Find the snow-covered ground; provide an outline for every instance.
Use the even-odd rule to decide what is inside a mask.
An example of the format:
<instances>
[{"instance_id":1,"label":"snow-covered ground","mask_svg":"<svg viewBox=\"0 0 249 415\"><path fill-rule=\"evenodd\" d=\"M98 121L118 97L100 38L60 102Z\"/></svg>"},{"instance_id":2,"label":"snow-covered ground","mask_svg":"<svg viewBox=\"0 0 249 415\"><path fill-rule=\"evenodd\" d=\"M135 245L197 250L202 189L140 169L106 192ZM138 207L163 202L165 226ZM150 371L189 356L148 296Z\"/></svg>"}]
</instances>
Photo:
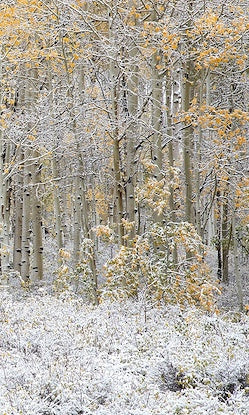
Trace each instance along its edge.
<instances>
[{"instance_id":1,"label":"snow-covered ground","mask_svg":"<svg viewBox=\"0 0 249 415\"><path fill-rule=\"evenodd\" d=\"M195 309L183 311L176 307L153 308L143 302L104 303L97 307L82 304L79 299L57 298L47 295L27 295L16 299L6 292L0 292L0 414L11 415L78 415L82 414L115 415L205 415L229 414L234 415L249 415L249 317L232 313L221 316L207 314Z\"/></svg>"}]
</instances>

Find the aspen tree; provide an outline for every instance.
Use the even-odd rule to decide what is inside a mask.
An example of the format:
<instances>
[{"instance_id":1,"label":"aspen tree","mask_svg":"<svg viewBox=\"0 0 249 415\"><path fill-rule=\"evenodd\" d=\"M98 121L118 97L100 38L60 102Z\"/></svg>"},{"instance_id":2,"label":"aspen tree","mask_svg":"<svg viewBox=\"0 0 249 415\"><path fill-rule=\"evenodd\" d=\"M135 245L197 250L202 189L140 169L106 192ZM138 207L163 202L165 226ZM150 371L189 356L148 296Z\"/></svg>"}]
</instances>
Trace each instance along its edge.
<instances>
[{"instance_id":1,"label":"aspen tree","mask_svg":"<svg viewBox=\"0 0 249 415\"><path fill-rule=\"evenodd\" d=\"M22 248L22 231L23 201L22 197L24 196L22 191L23 187L23 176L22 172L18 171L13 179L14 186L13 197L14 198L13 207L15 213L14 218L14 230L13 253L13 269L21 273ZM19 147L17 154L16 160L20 168L23 164L23 150Z\"/></svg>"},{"instance_id":2,"label":"aspen tree","mask_svg":"<svg viewBox=\"0 0 249 415\"><path fill-rule=\"evenodd\" d=\"M241 274L241 270L239 258L238 244L236 232L236 211L235 206L233 206L232 227L233 249L234 269L235 279L237 291L238 301L240 311L242 312L244 308L244 302L242 286ZM233 201L234 203L235 201L235 196Z\"/></svg>"},{"instance_id":3,"label":"aspen tree","mask_svg":"<svg viewBox=\"0 0 249 415\"><path fill-rule=\"evenodd\" d=\"M62 223L61 218L62 214L61 210L60 197L59 187L58 183L55 182L54 187L54 192L53 196L54 204L54 210L55 226L55 230L57 245L57 247L58 253L63 246L62 231ZM55 179L59 177L58 164L58 163L57 159L55 155L53 155L52 160L52 168L53 178ZM59 255L58 258L59 260Z\"/></svg>"},{"instance_id":4,"label":"aspen tree","mask_svg":"<svg viewBox=\"0 0 249 415\"><path fill-rule=\"evenodd\" d=\"M174 224L177 220L176 213L175 188L174 179L175 157L176 152L175 143L176 138L175 135L176 130L173 125L173 119L174 115L179 109L179 91L177 90L178 84L176 79L171 74L166 80L166 115L167 129L168 151L168 156L170 172L169 177L170 181L169 192L170 192L169 199L170 219ZM176 265L178 260L177 248L176 243L173 248L173 261Z\"/></svg>"},{"instance_id":5,"label":"aspen tree","mask_svg":"<svg viewBox=\"0 0 249 415\"><path fill-rule=\"evenodd\" d=\"M68 103L67 108L70 126L70 133L74 159L70 166L72 178L72 196L71 200L72 204L72 233L73 253L72 260L75 271L85 258L81 258L82 244L85 238L89 238L92 242L91 253L88 253L93 281L92 281L94 300L96 304L98 302L97 293L98 285L96 268L94 236L90 229L91 227L89 216L87 211L86 190L86 186L84 181L85 171L85 166L82 151L81 138L84 137L83 127L85 120L83 116L79 110L80 106L84 105L85 97L85 69L82 61L76 68L72 63L72 45L62 30L59 34L60 48L63 59L63 65L66 77L65 84L67 88L66 93L66 98ZM57 14L58 24L63 20L63 15ZM78 89L74 88L74 84L77 80ZM87 5L84 5L83 11L87 11Z\"/></svg>"},{"instance_id":6,"label":"aspen tree","mask_svg":"<svg viewBox=\"0 0 249 415\"><path fill-rule=\"evenodd\" d=\"M184 128L183 137L183 149L184 169L185 191L185 220L188 222L193 223L193 205L192 182L192 140L193 130L191 124L189 125L187 120L187 124ZM194 80L193 75L194 68L193 67L193 63L191 60L189 46L190 48L190 43L188 39L188 31L191 27L192 21L193 5L193 1L187 1L187 12L185 32L185 40L187 49L186 52L186 58L183 64L183 73L182 96L182 101L183 111L187 114L189 110L193 96L193 84Z\"/></svg>"},{"instance_id":7,"label":"aspen tree","mask_svg":"<svg viewBox=\"0 0 249 415\"><path fill-rule=\"evenodd\" d=\"M124 209L123 204L123 193L121 172L120 147L119 122L118 101L119 97L120 77L117 60L118 54L116 48L116 23L115 19L117 19L116 0L112 0L108 13L108 22L109 30L108 30L110 49L110 66L109 66L111 85L111 137L113 141L113 159L114 181L114 194L115 198L114 202L116 214L116 218L114 218L117 224L117 229L119 245L124 243L123 235L124 237L124 230L122 222Z\"/></svg>"},{"instance_id":8,"label":"aspen tree","mask_svg":"<svg viewBox=\"0 0 249 415\"><path fill-rule=\"evenodd\" d=\"M39 184L41 181L41 169L40 154L37 148L31 149L33 143L36 138L34 135L34 125L29 119L32 112L32 108L37 102L37 73L33 70L29 70L26 72L29 76L29 80L27 80L25 98L25 108L27 116L26 147L24 154L24 184L23 207L22 240L22 261L21 274L24 280L28 280L31 276L36 281L41 280L43 276L43 252L42 229L42 222L41 203L39 195ZM33 249L32 268L33 272L30 271L30 254L31 248L30 244L31 234L31 222L32 224L32 245Z\"/></svg>"},{"instance_id":9,"label":"aspen tree","mask_svg":"<svg viewBox=\"0 0 249 415\"><path fill-rule=\"evenodd\" d=\"M60 177L59 158L56 153L57 149L59 146L58 132L52 127L52 132L54 136L53 139L54 142L52 155L51 164L52 175L54 183L53 188L53 201L55 229L56 240L57 246L57 258L59 265L61 262L61 258L59 253L63 246L63 234L62 215L63 215L61 203L60 184ZM47 84L48 86L49 96L48 100L49 106L49 113L51 121L50 121L54 128L55 116L55 91L54 89L55 85L53 77L53 69L49 61L46 69L48 80ZM64 208L66 211L66 206Z\"/></svg>"},{"instance_id":10,"label":"aspen tree","mask_svg":"<svg viewBox=\"0 0 249 415\"><path fill-rule=\"evenodd\" d=\"M38 150L34 150L33 154L32 154L35 159L32 168L32 224L33 238L32 236L33 244L33 262L32 266L33 272L33 277L35 281L42 280L43 276L43 249L42 226L42 209L41 202L39 194L39 185L41 182L41 171L42 167L40 159L40 154Z\"/></svg>"},{"instance_id":11,"label":"aspen tree","mask_svg":"<svg viewBox=\"0 0 249 415\"><path fill-rule=\"evenodd\" d=\"M151 114L151 125L153 132L152 141L152 159L156 166L155 176L157 180L161 181L162 175L162 108L162 77L160 73L161 61L162 57L160 51L158 49L153 53L151 65L152 66L151 77L151 83L152 95L151 99L152 103ZM151 15L151 19L153 23L156 23L156 12L154 9Z\"/></svg>"},{"instance_id":12,"label":"aspen tree","mask_svg":"<svg viewBox=\"0 0 249 415\"><path fill-rule=\"evenodd\" d=\"M162 173L163 163L162 138L162 99L163 91L162 76L160 72L161 62L162 57L160 49L156 49L152 56L152 60L151 64L152 68L151 73L151 82L152 94L151 99L152 103L151 114L151 127L153 132L152 141L152 160L156 167L154 172L154 176L157 181L161 181L163 177ZM153 218L155 222L161 222L163 218L162 213L155 213ZM154 7L154 9L151 14L151 21L156 24L157 21L157 12Z\"/></svg>"},{"instance_id":13,"label":"aspen tree","mask_svg":"<svg viewBox=\"0 0 249 415\"><path fill-rule=\"evenodd\" d=\"M25 251L29 260L29 245L28 240L30 233L28 235L28 230L30 228L28 217L27 212L23 213L24 202L23 198L26 187L28 183L27 170L25 172L24 149L20 139L16 146L16 156L17 170L13 178L14 187L13 198L13 208L15 213L13 218L14 226L13 256L13 264L14 270L18 271L21 274L26 276L29 275L29 270L22 273L23 266L22 261L23 255ZM22 82L18 87L18 93L17 114L23 113L25 106L25 92L24 83ZM27 226L27 230L23 232L23 226L24 216ZM27 247L27 251L23 247L24 243L23 238L25 239L25 243ZM27 207L25 199L25 209ZM24 186L24 177L26 182Z\"/></svg>"},{"instance_id":14,"label":"aspen tree","mask_svg":"<svg viewBox=\"0 0 249 415\"><path fill-rule=\"evenodd\" d=\"M136 33L133 34L135 35L130 37L128 47L128 52L130 61L129 64L129 73L127 83L128 92L127 95L127 101L128 107L127 120L128 126L126 136L127 143L126 170L127 181L126 188L126 209L128 222L129 222L133 225L129 232L128 237L131 241L135 236L136 229L135 218L135 194L134 190L135 184L135 146L139 129L138 122L138 99L139 91L138 64L137 66L138 58L138 51L136 43ZM137 20L136 13L137 2L132 0L129 5L132 11L132 14L130 22L131 28L137 30L138 21Z\"/></svg>"},{"instance_id":15,"label":"aspen tree","mask_svg":"<svg viewBox=\"0 0 249 415\"><path fill-rule=\"evenodd\" d=\"M63 9L59 9L57 5L57 22L59 29L58 37L59 45L59 49L61 53L63 65L65 73L67 91L66 95L68 103L67 108L69 116L69 122L71 123L74 141L74 145L78 149L77 137L76 114L74 102L74 93L72 85L72 69L70 66L70 52L67 47L68 40L67 35L61 22L63 19ZM73 228L72 236L73 242L73 262L74 268L79 263L80 259L81 230L81 193L79 175L79 162L78 158L75 158L73 165L70 166L73 179L72 188L72 206Z\"/></svg>"},{"instance_id":16,"label":"aspen tree","mask_svg":"<svg viewBox=\"0 0 249 415\"><path fill-rule=\"evenodd\" d=\"M0 127L0 227L1 257L1 269L2 273L5 273L8 262L8 256L7 251L9 242L8 239L7 228L6 207L6 190L7 192L6 186L7 184L4 178L4 132L2 124ZM0 52L0 79L2 79L3 73L2 50ZM3 102L3 88L1 85L0 90L0 105L2 108Z\"/></svg>"},{"instance_id":17,"label":"aspen tree","mask_svg":"<svg viewBox=\"0 0 249 415\"><path fill-rule=\"evenodd\" d=\"M23 184L22 207L22 232L21 255L21 275L24 281L28 281L30 277L30 257L31 249L30 245L31 241L30 242L31 236L31 197L30 193L31 191L30 187L31 179L31 173L29 160L30 152L27 148L24 152L24 156L23 165L24 165L23 172Z\"/></svg>"},{"instance_id":18,"label":"aspen tree","mask_svg":"<svg viewBox=\"0 0 249 415\"><path fill-rule=\"evenodd\" d=\"M25 113L26 117L25 140L25 145L22 144L23 158L23 182L22 209L22 227L21 260L21 275L24 281L28 281L31 277L30 272L31 238L31 209L33 201L31 195L31 164L30 159L31 155L30 142L27 135L31 134L32 124L29 120L30 113L32 106L34 103L33 98L34 98L32 82L31 72L23 68L23 76L25 80L26 84L23 91L24 97L21 102L23 106L22 109Z\"/></svg>"}]
</instances>

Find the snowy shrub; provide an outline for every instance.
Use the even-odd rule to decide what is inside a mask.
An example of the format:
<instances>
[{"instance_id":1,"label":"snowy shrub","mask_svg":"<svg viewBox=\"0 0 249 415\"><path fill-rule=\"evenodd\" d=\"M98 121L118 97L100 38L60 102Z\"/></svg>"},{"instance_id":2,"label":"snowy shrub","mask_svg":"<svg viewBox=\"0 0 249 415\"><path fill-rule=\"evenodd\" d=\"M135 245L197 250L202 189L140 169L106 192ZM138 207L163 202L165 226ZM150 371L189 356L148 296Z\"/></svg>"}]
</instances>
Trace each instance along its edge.
<instances>
[{"instance_id":1,"label":"snowy shrub","mask_svg":"<svg viewBox=\"0 0 249 415\"><path fill-rule=\"evenodd\" d=\"M227 415L247 415L249 404L249 349L248 345L249 325L249 316L242 316L240 322L233 322L229 315L219 316L192 308L182 311L178 306L154 307L145 299L136 302L130 301L119 303L105 301L97 307L85 304L78 298L69 296L59 297L37 294L14 299L10 294L0 292L0 413L8 415L124 415L186 415L216 415L221 412Z\"/></svg>"},{"instance_id":2,"label":"snowy shrub","mask_svg":"<svg viewBox=\"0 0 249 415\"><path fill-rule=\"evenodd\" d=\"M200 252L204 252L204 247L201 242L199 237L191 224L183 222L184 223L170 223L167 225L161 226L157 224L152 226L150 230L135 240L132 246L122 246L114 258L107 262L105 267L106 283L103 292L103 298L108 297L118 299L133 297L136 298L141 291L145 291L147 296L159 302L161 301L169 303L179 303L183 306L189 304L198 304L209 310L214 308L214 294L219 291L215 283L210 276L208 268Z\"/></svg>"},{"instance_id":3,"label":"snowy shrub","mask_svg":"<svg viewBox=\"0 0 249 415\"><path fill-rule=\"evenodd\" d=\"M61 294L66 292L70 292L78 295L89 301L94 301L95 296L94 291L95 290L94 281L93 271L91 262L93 257L93 242L90 240L85 238L81 244L80 259L78 263L72 268L71 261L71 254L63 249L59 251L61 262L61 266L53 273L56 275L53 282L53 287L54 293Z\"/></svg>"}]
</instances>

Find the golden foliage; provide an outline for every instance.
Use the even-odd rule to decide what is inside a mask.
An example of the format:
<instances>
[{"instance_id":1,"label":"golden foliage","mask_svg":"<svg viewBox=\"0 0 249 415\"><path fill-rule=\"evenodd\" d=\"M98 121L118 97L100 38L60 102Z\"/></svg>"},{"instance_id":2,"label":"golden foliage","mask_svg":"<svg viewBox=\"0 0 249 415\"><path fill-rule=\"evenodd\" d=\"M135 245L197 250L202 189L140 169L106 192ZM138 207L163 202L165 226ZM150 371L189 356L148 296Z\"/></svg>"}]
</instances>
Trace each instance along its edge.
<instances>
[{"instance_id":1,"label":"golden foliage","mask_svg":"<svg viewBox=\"0 0 249 415\"><path fill-rule=\"evenodd\" d=\"M199 250L204 248L199 237L191 224L182 222L178 224L170 224L164 227L157 225L152 226L151 229L142 236L136 238L132 247L126 247L122 246L113 259L107 262L105 266L105 271L106 283L101 296L116 299L131 297L137 297L140 292L144 292L151 299L160 302L178 303L184 306L188 304L196 304L208 310L215 310L215 293L218 294L219 290L216 282L211 278L209 270L203 256L199 254ZM178 259L175 263L174 256L174 250L178 251ZM187 260L186 252L190 253Z\"/></svg>"}]
</instances>

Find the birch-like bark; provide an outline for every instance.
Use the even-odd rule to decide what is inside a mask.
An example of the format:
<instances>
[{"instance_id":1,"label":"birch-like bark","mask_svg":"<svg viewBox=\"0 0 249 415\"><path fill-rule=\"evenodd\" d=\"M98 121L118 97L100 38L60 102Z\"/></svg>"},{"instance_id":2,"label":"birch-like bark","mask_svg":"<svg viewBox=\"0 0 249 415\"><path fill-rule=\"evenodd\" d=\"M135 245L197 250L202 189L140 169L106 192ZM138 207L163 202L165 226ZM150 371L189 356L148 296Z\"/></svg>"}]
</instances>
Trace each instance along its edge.
<instances>
[{"instance_id":1,"label":"birch-like bark","mask_svg":"<svg viewBox=\"0 0 249 415\"><path fill-rule=\"evenodd\" d=\"M138 52L136 44L132 41L130 46L129 55L131 60L130 67L130 74L127 82L128 90L128 95L127 93L128 101L128 116L127 123L128 121L127 140L126 171L127 178L126 191L126 209L128 222L133 223L133 225L128 235L128 239L132 241L134 239L136 231L135 224L135 194L134 190L135 184L135 145L138 132L138 122L137 118L138 106L138 75L137 56ZM133 23L136 24L136 21Z\"/></svg>"},{"instance_id":2,"label":"birch-like bark","mask_svg":"<svg viewBox=\"0 0 249 415\"><path fill-rule=\"evenodd\" d=\"M237 240L236 231L236 216L235 207L233 210L232 224L233 234L233 247L234 267L234 271L237 290L238 302L239 308L241 312L243 311L244 307L244 303L242 285L241 272L239 258L238 244Z\"/></svg>"},{"instance_id":3,"label":"birch-like bark","mask_svg":"<svg viewBox=\"0 0 249 415\"><path fill-rule=\"evenodd\" d=\"M54 208L55 230L57 246L57 250L59 254L59 250L63 247L63 243L62 232L63 234L61 218L62 215L60 203L60 194L58 182L56 181L54 185L54 191L53 196ZM52 161L52 165L53 179L58 178L59 173L58 168L58 163L56 157L57 156L53 156ZM60 257L58 254L58 260L60 263Z\"/></svg>"},{"instance_id":4,"label":"birch-like bark","mask_svg":"<svg viewBox=\"0 0 249 415\"><path fill-rule=\"evenodd\" d=\"M174 114L179 110L179 99L178 92L176 86L177 84L175 80L168 78L166 81L166 102L167 130L168 152L168 158L170 170L169 176L171 181L169 188L170 194L169 198L170 218L172 222L176 222L176 213L174 183L173 185L174 177L174 172L173 172L175 165L175 150L174 146L176 138L174 134L175 130L172 122Z\"/></svg>"},{"instance_id":5,"label":"birch-like bark","mask_svg":"<svg viewBox=\"0 0 249 415\"><path fill-rule=\"evenodd\" d=\"M119 120L118 107L119 76L119 72L117 62L117 54L115 46L115 25L114 18L116 1L114 0L109 12L109 39L111 50L110 66L109 66L111 85L111 134L113 142L113 159L114 181L114 192L115 196L114 205L114 211L116 214L113 219L117 226L118 241L119 245L124 245L124 230L122 222L123 216L123 193L121 171L120 148L120 142L118 120Z\"/></svg>"},{"instance_id":6,"label":"birch-like bark","mask_svg":"<svg viewBox=\"0 0 249 415\"><path fill-rule=\"evenodd\" d=\"M31 175L30 170L27 164L28 162L29 151L20 143L17 150L17 158L18 168L15 179L16 183L16 188L14 205L16 214L15 215L14 251L13 257L14 269L20 272L22 278L26 281L30 278L30 237L31 233L30 212L30 198L29 194L30 190L28 187L30 183ZM19 91L18 111L24 111L27 105L27 101L30 93L28 85L21 84ZM22 75L24 78L26 73L23 67L22 69ZM24 130L27 134L27 125Z\"/></svg>"},{"instance_id":7,"label":"birch-like bark","mask_svg":"<svg viewBox=\"0 0 249 415\"><path fill-rule=\"evenodd\" d=\"M184 168L185 190L185 221L193 223L193 199L192 184L193 180L192 173L192 143L193 129L191 123L189 126L188 124L184 127L183 134L183 154ZM192 61L190 56L187 56L186 61L183 66L183 76L182 97L183 112L187 115L191 105L191 101L193 97L194 69ZM186 25L186 42L188 46L188 42L189 44L187 31L191 27L192 21L193 2L188 0L187 4L189 16Z\"/></svg>"},{"instance_id":8,"label":"birch-like bark","mask_svg":"<svg viewBox=\"0 0 249 415\"><path fill-rule=\"evenodd\" d=\"M80 255L81 233L81 187L78 168L75 174L75 175L73 183L73 262L74 268L80 261Z\"/></svg>"},{"instance_id":9,"label":"birch-like bark","mask_svg":"<svg viewBox=\"0 0 249 415\"><path fill-rule=\"evenodd\" d=\"M215 227L216 231L215 238L215 244L217 251L217 276L220 281L221 281L222 277L222 249L221 251L222 242L221 223L222 223L221 214L221 196L219 186L219 182L217 183L216 202L215 214L214 216L216 220L215 221Z\"/></svg>"},{"instance_id":10,"label":"birch-like bark","mask_svg":"<svg viewBox=\"0 0 249 415\"><path fill-rule=\"evenodd\" d=\"M33 155L36 159L32 168L32 219L33 241L33 265L32 263L33 275L34 281L38 281L42 280L43 276L43 250L42 227L42 209L41 202L39 194L39 185L41 182L41 168L42 168L40 160L39 161L40 155L36 149L33 153Z\"/></svg>"},{"instance_id":11,"label":"birch-like bark","mask_svg":"<svg viewBox=\"0 0 249 415\"><path fill-rule=\"evenodd\" d=\"M80 257L82 237L81 230L82 232L82 222L81 218L82 208L82 195L84 190L82 187L81 175L85 173L84 169L84 165L81 160L79 142L79 132L81 128L77 121L77 114L75 108L75 99L77 102L77 98L80 98L81 104L83 99L84 79L83 67L80 68L80 78L82 90L75 94L72 85L72 78L68 66L67 54L65 44L63 38L63 33L61 33L61 49L66 72L68 86L69 109L72 125L72 129L74 137L74 142L77 156L73 167L73 184L72 188L73 194L73 234L72 232L73 240L73 265L76 266L80 261ZM95 250L93 246L92 255L92 260L91 264L94 281L94 291L95 301L97 304L97 277L95 259Z\"/></svg>"},{"instance_id":12,"label":"birch-like bark","mask_svg":"<svg viewBox=\"0 0 249 415\"><path fill-rule=\"evenodd\" d=\"M22 248L22 227L23 205L23 176L22 172L18 171L15 176L14 181L15 185L14 186L15 191L14 192L14 209L15 213L14 220L14 237L13 258L13 268L20 273L21 273ZM18 150L17 161L18 164L21 165L23 161L23 152L20 150Z\"/></svg>"},{"instance_id":13,"label":"birch-like bark","mask_svg":"<svg viewBox=\"0 0 249 415\"><path fill-rule=\"evenodd\" d=\"M162 78L157 67L159 63L158 59L159 55L159 50L153 54L152 61L152 79L151 83L152 89L152 95L151 118L151 124L153 132L152 139L152 160L155 166L154 177L158 182L162 180L163 177L162 172L163 152L162 151ZM154 212L153 217L153 221L156 222L161 223L163 219L163 212Z\"/></svg>"},{"instance_id":14,"label":"birch-like bark","mask_svg":"<svg viewBox=\"0 0 249 415\"><path fill-rule=\"evenodd\" d=\"M185 221L192 223L193 219L193 215L192 190L192 159L191 155L192 151L192 127L187 125L184 129L183 150L184 167L185 189ZM186 114L189 111L192 92L192 83L191 76L192 74L191 63L187 62L184 69L183 92L183 109Z\"/></svg>"},{"instance_id":15,"label":"birch-like bark","mask_svg":"<svg viewBox=\"0 0 249 415\"><path fill-rule=\"evenodd\" d=\"M170 173L169 175L171 183L169 189L170 193L169 197L170 219L174 224L177 220L176 216L175 193L173 184L174 178L174 174L173 170L175 166L174 147L174 140L175 140L173 127L172 122L173 116L177 111L179 104L179 100L178 93L176 90L176 82L173 81L173 86L171 79L166 79L166 105L167 111L166 110L167 119L167 128L168 142L169 140L168 147L168 157L170 169ZM178 262L178 257L177 246L178 245L174 244L173 251L173 263L175 266Z\"/></svg>"},{"instance_id":16,"label":"birch-like bark","mask_svg":"<svg viewBox=\"0 0 249 415\"><path fill-rule=\"evenodd\" d=\"M229 184L227 181L227 186L223 194L222 209L222 213L221 236L221 240L222 244L221 248L222 256L222 280L224 283L228 283L229 279L229 253L232 236L232 226L229 220L228 213L229 215L229 209L228 205L229 201L228 199L229 195Z\"/></svg>"},{"instance_id":17,"label":"birch-like bark","mask_svg":"<svg viewBox=\"0 0 249 415\"><path fill-rule=\"evenodd\" d=\"M0 130L0 242L1 254L0 258L1 268L2 273L5 273L7 271L9 263L9 248L10 250L9 241L9 206L8 193L7 188L8 184L5 178L5 167L9 160L6 153L7 151L4 147L4 129L1 125ZM2 57L0 54L0 81L2 78ZM0 90L0 106L3 102L3 97L2 84ZM10 146L7 142L7 148Z\"/></svg>"},{"instance_id":18,"label":"birch-like bark","mask_svg":"<svg viewBox=\"0 0 249 415\"><path fill-rule=\"evenodd\" d=\"M151 82L152 93L151 104L151 124L153 133L152 138L152 160L156 167L154 174L155 177L159 182L162 178L162 158L163 160L162 151L162 87L162 78L159 67L161 58L159 49L153 55L151 65L152 63ZM156 21L156 14L153 10L151 17L152 21Z\"/></svg>"},{"instance_id":19,"label":"birch-like bark","mask_svg":"<svg viewBox=\"0 0 249 415\"><path fill-rule=\"evenodd\" d=\"M51 163L52 173L54 181L53 190L53 202L54 212L55 230L57 249L57 259L59 264L61 264L61 258L59 254L60 249L63 247L63 238L62 213L60 195L59 178L59 174L58 161L56 155L57 154L53 154ZM56 119L55 118L54 111L55 100L53 86L52 72L49 66L47 70L48 76L48 82L50 94L49 95L49 102L50 106L49 111L50 111L52 120ZM55 135L55 143L54 142L55 147L54 151L56 152L56 148L58 145L59 140L57 139L57 131L52 131ZM66 206L64 206L64 207L66 211Z\"/></svg>"},{"instance_id":20,"label":"birch-like bark","mask_svg":"<svg viewBox=\"0 0 249 415\"><path fill-rule=\"evenodd\" d=\"M22 207L22 228L21 251L21 276L24 281L28 281L30 278L30 250L31 228L31 197L30 192L31 176L31 172L29 162L30 151L26 149L24 156L23 179L23 184Z\"/></svg>"},{"instance_id":21,"label":"birch-like bark","mask_svg":"<svg viewBox=\"0 0 249 415\"><path fill-rule=\"evenodd\" d=\"M200 177L201 169L201 150L203 135L202 128L199 124L198 131L195 138L195 160L194 165L195 187L195 216L196 228L199 235L203 240L203 235L204 230L202 229L201 218L201 196L200 192L201 182L201 175ZM199 89L199 106L201 107L203 103L203 80L201 75L199 82L200 82Z\"/></svg>"},{"instance_id":22,"label":"birch-like bark","mask_svg":"<svg viewBox=\"0 0 249 415\"><path fill-rule=\"evenodd\" d=\"M5 230L4 228L5 234L4 238L7 249L6 262L7 269L10 265L10 261L11 235L10 229L11 217L11 207L12 199L11 195L12 191L12 178L7 179L6 177L5 179L5 187L6 185L5 192L4 204L5 206ZM5 157L5 162L4 164L7 169L10 164L11 152L12 144L8 140L6 144Z\"/></svg>"},{"instance_id":23,"label":"birch-like bark","mask_svg":"<svg viewBox=\"0 0 249 415\"><path fill-rule=\"evenodd\" d=\"M9 262L9 238L8 227L9 213L7 205L8 201L7 192L7 185L6 181L4 177L5 164L3 159L4 157L3 137L4 135L2 128L0 131L0 231L1 253L1 270L3 274L7 271Z\"/></svg>"}]
</instances>

